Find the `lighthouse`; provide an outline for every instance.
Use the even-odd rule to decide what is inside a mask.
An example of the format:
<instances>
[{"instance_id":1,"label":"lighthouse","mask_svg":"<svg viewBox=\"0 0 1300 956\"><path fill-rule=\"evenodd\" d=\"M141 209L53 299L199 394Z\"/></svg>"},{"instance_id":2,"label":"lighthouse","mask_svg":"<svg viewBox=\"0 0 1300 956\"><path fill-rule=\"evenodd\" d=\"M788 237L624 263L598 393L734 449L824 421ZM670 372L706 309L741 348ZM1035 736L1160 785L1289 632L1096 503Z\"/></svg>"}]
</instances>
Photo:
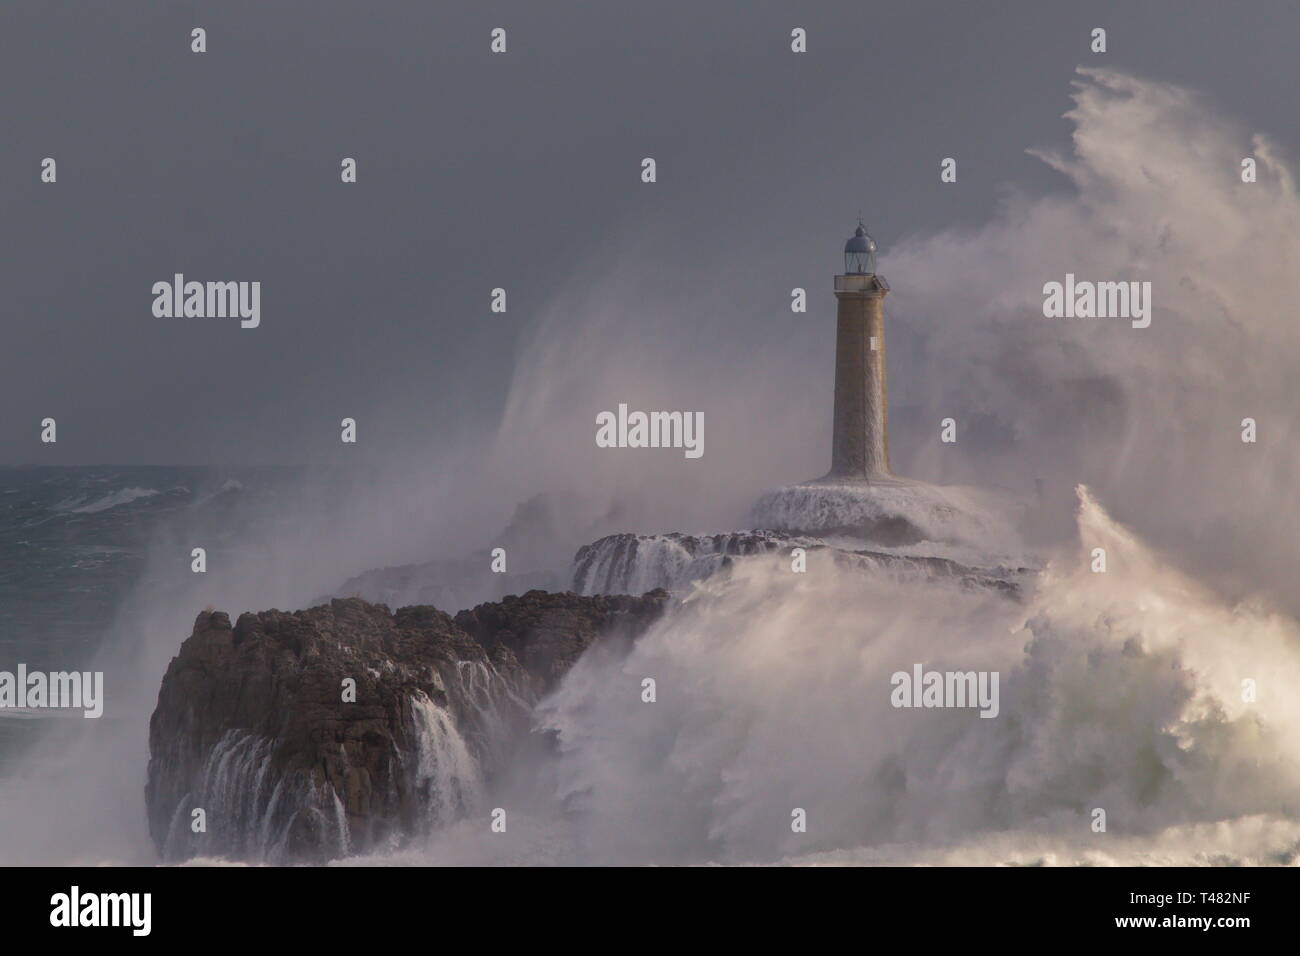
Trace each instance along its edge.
<instances>
[{"instance_id":1,"label":"lighthouse","mask_svg":"<svg viewBox=\"0 0 1300 956\"><path fill-rule=\"evenodd\" d=\"M834 290L837 300L837 324L832 465L826 479L839 481L889 479L888 415L883 302L890 289L885 279L876 272L876 244L861 222L844 247L844 273L834 277Z\"/></svg>"},{"instance_id":2,"label":"lighthouse","mask_svg":"<svg viewBox=\"0 0 1300 956\"><path fill-rule=\"evenodd\" d=\"M777 488L761 495L751 510L751 527L778 532L821 537L859 538L884 547L914 546L924 542L959 542L987 548L989 541L1014 524L1003 509L1004 501L971 488L945 488L892 473L890 460L883 301L891 289L876 267L877 245L861 222L844 247L844 272L834 277L837 313L832 460L830 471L817 479Z\"/></svg>"}]
</instances>

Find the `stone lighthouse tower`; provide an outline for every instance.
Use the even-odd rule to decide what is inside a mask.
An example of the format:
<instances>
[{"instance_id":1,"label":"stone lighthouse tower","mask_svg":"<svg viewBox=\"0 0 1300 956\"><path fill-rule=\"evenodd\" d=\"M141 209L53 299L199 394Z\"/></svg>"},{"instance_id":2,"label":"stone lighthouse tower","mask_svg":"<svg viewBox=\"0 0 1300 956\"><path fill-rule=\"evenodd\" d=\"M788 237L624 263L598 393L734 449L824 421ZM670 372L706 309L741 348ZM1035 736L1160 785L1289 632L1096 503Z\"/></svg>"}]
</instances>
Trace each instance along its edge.
<instances>
[{"instance_id":1,"label":"stone lighthouse tower","mask_svg":"<svg viewBox=\"0 0 1300 956\"><path fill-rule=\"evenodd\" d=\"M890 463L883 302L891 287L876 271L876 244L861 223L844 248L845 269L834 278L837 314L832 470L817 479L767 491L755 502L751 514L751 527L804 535L859 538L887 547L933 542L963 542L987 548L990 540L1011 529L1013 521L1004 514L1001 499L980 494L976 489L947 489L893 474Z\"/></svg>"},{"instance_id":2,"label":"stone lighthouse tower","mask_svg":"<svg viewBox=\"0 0 1300 956\"><path fill-rule=\"evenodd\" d=\"M826 478L836 480L890 479L883 301L890 288L884 278L876 273L876 245L861 223L844 247L845 273L834 277L834 292L838 299L832 467Z\"/></svg>"}]
</instances>

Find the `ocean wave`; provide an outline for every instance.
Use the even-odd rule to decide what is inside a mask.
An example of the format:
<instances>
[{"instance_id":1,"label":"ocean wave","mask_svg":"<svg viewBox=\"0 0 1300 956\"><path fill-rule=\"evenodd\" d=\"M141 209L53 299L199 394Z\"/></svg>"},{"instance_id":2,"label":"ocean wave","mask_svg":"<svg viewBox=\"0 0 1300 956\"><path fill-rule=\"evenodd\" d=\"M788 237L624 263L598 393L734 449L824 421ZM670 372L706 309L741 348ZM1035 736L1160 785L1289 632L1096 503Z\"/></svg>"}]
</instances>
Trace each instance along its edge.
<instances>
[{"instance_id":1,"label":"ocean wave","mask_svg":"<svg viewBox=\"0 0 1300 956\"><path fill-rule=\"evenodd\" d=\"M537 711L538 727L556 736L558 789L567 811L581 818L587 862L969 862L1210 861L1294 860L1300 761L1300 701L1286 691L1300 680L1297 622L1260 605L1226 603L1173 568L1079 488L1078 547L1055 557L1019 604L929 581L864 579L811 552L806 573L794 574L782 559L739 563L730 576L707 578L623 657L584 656ZM938 671L1000 673L999 719L981 720L971 709L900 710L891 699L892 676L919 664ZM645 678L654 678L664 705L631 706ZM1258 833L1248 824L1224 832L1219 825L1253 818L1282 821ZM792 807L806 811L807 833L790 828ZM1092 570L1094 547L1105 548L1109 572ZM839 858L801 860L834 849Z\"/></svg>"},{"instance_id":2,"label":"ocean wave","mask_svg":"<svg viewBox=\"0 0 1300 956\"><path fill-rule=\"evenodd\" d=\"M55 510L59 510L72 514L84 514L97 513L127 504L140 499L157 495L161 493L155 489L131 487L122 489L85 504L78 504L74 506L55 506Z\"/></svg>"},{"instance_id":3,"label":"ocean wave","mask_svg":"<svg viewBox=\"0 0 1300 956\"><path fill-rule=\"evenodd\" d=\"M235 493L245 491L245 486L241 481L234 479L227 479L217 490L204 495L198 498L193 504L194 507L199 507L221 497Z\"/></svg>"}]
</instances>

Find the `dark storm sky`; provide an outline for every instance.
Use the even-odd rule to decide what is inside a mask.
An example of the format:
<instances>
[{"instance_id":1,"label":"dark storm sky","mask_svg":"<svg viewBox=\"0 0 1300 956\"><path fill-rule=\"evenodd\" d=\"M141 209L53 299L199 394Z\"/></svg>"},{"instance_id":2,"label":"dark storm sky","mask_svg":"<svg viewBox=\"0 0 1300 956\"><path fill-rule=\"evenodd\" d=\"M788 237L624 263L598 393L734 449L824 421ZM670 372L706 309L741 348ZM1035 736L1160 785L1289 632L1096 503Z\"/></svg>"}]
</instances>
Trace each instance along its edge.
<instances>
[{"instance_id":1,"label":"dark storm sky","mask_svg":"<svg viewBox=\"0 0 1300 956\"><path fill-rule=\"evenodd\" d=\"M891 240L986 219L1007 182L1032 193L1066 188L1025 146L1066 144L1069 79L1078 64L1107 65L1197 88L1247 128L1270 132L1291 158L1300 153L1295 93L1300 87L1300 16L1294 1L1241 3L794 3L790 2L266 3L6 2L0 10L0 276L4 291L0 359L0 464L280 462L316 461L337 447L340 417L361 420L374 446L491 431L500 413L521 334L557 290L646 223L669 224L677 238L654 264L668 284L683 262L727 264L756 242L781 247L830 275L860 207L887 252ZM243 331L235 319L155 319L150 286L178 272L197 280L261 280L262 327ZM959 158L959 184L940 185L937 164L945 155ZM656 157L660 181L650 188L638 182L642 156ZM1089 54L1089 30L1107 28L1109 53ZM508 288L510 312L490 313L489 290ZM489 31L508 29L509 53L490 54ZM343 156L359 160L359 183L339 182ZM40 444L39 422L58 419L58 445ZM790 53L790 29L808 29L809 53ZM58 160L58 184L38 182L44 156ZM190 29L207 28L208 53L190 53Z\"/></svg>"}]
</instances>

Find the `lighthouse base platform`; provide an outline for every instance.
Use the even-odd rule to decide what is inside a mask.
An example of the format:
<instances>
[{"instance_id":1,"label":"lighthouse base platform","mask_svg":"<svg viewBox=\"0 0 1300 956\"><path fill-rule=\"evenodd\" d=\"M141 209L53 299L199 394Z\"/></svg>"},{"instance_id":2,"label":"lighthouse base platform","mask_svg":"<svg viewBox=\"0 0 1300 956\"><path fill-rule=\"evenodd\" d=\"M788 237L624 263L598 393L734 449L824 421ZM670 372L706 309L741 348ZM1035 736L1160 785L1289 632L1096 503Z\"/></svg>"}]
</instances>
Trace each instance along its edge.
<instances>
[{"instance_id":1,"label":"lighthouse base platform","mask_svg":"<svg viewBox=\"0 0 1300 956\"><path fill-rule=\"evenodd\" d=\"M849 537L892 548L930 544L977 547L981 550L1014 550L1018 544L1015 528L1017 504L1011 499L982 489L960 486L940 486L890 475L866 479L826 478L776 489L761 496L751 508L752 527L822 537Z\"/></svg>"}]
</instances>

